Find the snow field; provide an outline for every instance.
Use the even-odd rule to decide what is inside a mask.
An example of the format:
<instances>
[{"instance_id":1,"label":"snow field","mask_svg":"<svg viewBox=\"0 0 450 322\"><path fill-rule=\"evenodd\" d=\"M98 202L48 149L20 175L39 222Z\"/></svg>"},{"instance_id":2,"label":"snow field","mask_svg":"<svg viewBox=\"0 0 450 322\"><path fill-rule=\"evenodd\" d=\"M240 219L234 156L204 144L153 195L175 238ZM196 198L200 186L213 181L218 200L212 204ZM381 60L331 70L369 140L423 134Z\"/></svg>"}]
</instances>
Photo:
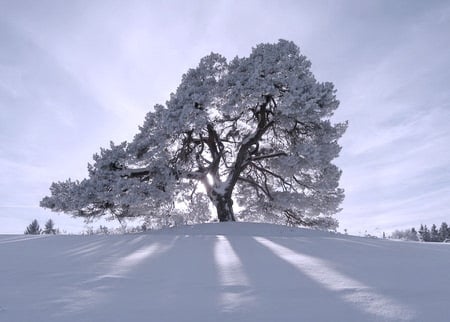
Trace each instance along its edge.
<instances>
[{"instance_id":1,"label":"snow field","mask_svg":"<svg viewBox=\"0 0 450 322\"><path fill-rule=\"evenodd\" d=\"M69 236L0 236L0 322L41 321L446 321L450 315L450 286L448 275L450 264L450 245L392 241L362 238L302 229L295 229L265 224L223 223L183 227L145 234L125 235Z\"/></svg>"}]
</instances>

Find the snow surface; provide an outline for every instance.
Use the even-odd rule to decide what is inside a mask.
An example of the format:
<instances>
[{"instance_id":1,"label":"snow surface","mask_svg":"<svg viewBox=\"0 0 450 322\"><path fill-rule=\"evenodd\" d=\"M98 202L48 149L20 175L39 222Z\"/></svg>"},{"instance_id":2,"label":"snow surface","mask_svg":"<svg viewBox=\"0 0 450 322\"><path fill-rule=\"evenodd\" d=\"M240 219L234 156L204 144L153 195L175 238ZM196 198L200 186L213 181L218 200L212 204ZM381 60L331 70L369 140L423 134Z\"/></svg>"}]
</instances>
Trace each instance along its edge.
<instances>
[{"instance_id":1,"label":"snow surface","mask_svg":"<svg viewBox=\"0 0 450 322\"><path fill-rule=\"evenodd\" d=\"M0 322L44 321L280 321L448 321L450 317L450 244L403 242L355 237L303 229L295 229L265 224L233 223L218 223L183 227L142 234L78 236L50 236L0 235Z\"/></svg>"}]
</instances>

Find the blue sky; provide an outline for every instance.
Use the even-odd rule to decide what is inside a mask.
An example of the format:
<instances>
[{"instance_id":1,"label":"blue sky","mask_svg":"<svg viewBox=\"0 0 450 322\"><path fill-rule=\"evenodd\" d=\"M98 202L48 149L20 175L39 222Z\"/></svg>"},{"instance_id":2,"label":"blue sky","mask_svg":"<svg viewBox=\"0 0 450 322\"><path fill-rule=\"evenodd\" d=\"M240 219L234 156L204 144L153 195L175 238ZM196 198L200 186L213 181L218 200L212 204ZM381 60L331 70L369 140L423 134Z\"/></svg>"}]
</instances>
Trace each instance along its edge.
<instances>
[{"instance_id":1,"label":"blue sky","mask_svg":"<svg viewBox=\"0 0 450 322\"><path fill-rule=\"evenodd\" d=\"M349 129L340 142L344 149L336 162L343 170L341 185L347 192L343 211L339 214L340 228L354 234L367 232L375 234L426 224L450 222L450 37L450 3L446 1L177 1L40 1L0 0L0 233L21 233L34 217L42 223L52 217L59 228L73 233L84 228L81 221L39 209L38 204L53 181L84 178L87 173L86 166L94 153L111 140L118 142L131 139L150 108L157 103L164 103L176 88L183 73L212 51L220 53L229 58L248 55L252 47L261 42L275 42L280 38L294 41L312 62L312 69L318 80L334 82L341 104L335 116L336 121L349 120Z\"/></svg>"}]
</instances>

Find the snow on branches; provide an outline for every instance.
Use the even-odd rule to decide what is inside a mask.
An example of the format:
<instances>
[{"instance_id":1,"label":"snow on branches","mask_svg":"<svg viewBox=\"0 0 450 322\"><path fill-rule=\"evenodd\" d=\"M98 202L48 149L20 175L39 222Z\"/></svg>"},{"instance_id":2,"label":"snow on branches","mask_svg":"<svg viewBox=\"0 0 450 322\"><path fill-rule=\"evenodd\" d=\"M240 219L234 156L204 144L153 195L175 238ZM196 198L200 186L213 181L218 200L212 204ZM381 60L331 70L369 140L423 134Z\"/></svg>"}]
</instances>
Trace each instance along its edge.
<instances>
[{"instance_id":1,"label":"snow on branches","mask_svg":"<svg viewBox=\"0 0 450 322\"><path fill-rule=\"evenodd\" d=\"M341 172L332 162L340 152L338 141L345 131L347 123L331 124L330 118L339 104L332 83L318 83L310 71L310 63L293 42L282 40L275 44L261 44L255 47L249 57L235 58L229 62L219 54L211 54L201 59L200 64L186 73L176 91L165 105L157 105L147 115L139 132L130 143L114 144L94 156L94 164L89 166L89 178L79 182L68 181L51 184L51 196L43 199L40 206L88 218L106 214L118 219L145 215L149 221L169 225L209 221L208 203L214 205L219 221L250 220L334 229L338 222L331 216L337 212L344 195L338 184ZM237 202L241 210L235 215L233 201Z\"/></svg>"}]
</instances>

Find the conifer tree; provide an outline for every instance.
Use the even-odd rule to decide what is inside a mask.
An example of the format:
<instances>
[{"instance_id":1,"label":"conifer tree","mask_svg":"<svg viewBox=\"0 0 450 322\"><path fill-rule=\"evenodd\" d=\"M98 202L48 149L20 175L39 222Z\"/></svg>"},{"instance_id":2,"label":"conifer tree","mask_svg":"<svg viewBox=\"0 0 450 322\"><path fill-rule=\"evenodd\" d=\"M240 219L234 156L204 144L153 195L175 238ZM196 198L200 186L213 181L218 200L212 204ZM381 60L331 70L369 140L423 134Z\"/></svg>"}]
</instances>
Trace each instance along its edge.
<instances>
[{"instance_id":1,"label":"conifer tree","mask_svg":"<svg viewBox=\"0 0 450 322\"><path fill-rule=\"evenodd\" d=\"M54 223L52 219L49 219L45 224L44 230L41 232L44 234L56 234L57 230L54 227Z\"/></svg>"},{"instance_id":2,"label":"conifer tree","mask_svg":"<svg viewBox=\"0 0 450 322\"><path fill-rule=\"evenodd\" d=\"M431 227L430 232L430 241L433 242L439 242L439 233L436 225L434 223Z\"/></svg>"},{"instance_id":3,"label":"conifer tree","mask_svg":"<svg viewBox=\"0 0 450 322\"><path fill-rule=\"evenodd\" d=\"M189 70L182 78L181 83L165 105L157 105L147 115L143 125L131 143L113 144L94 156L94 164L88 166L89 178L80 182L68 180L51 184L51 195L41 200L41 206L59 212L64 212L89 219L104 215L118 219L145 215L151 223L169 224L210 221L209 204L214 207L219 221L245 220L334 229L339 223L332 216L340 210L339 206L345 196L339 185L341 170L331 162L338 156L341 148L338 141L346 129L347 123L333 124L330 119L339 105L333 83L318 83L310 69L311 64L293 42L281 40L275 44L261 44L256 46L248 57L237 57L229 61L220 55L213 53L201 59L198 67ZM241 211L235 214L234 202L239 204ZM186 204L183 208L176 208L176 204Z\"/></svg>"},{"instance_id":4,"label":"conifer tree","mask_svg":"<svg viewBox=\"0 0 450 322\"><path fill-rule=\"evenodd\" d=\"M32 234L34 235L42 233L38 222L35 218L29 226L28 225L24 233L25 234Z\"/></svg>"},{"instance_id":5,"label":"conifer tree","mask_svg":"<svg viewBox=\"0 0 450 322\"><path fill-rule=\"evenodd\" d=\"M430 232L427 226L428 225L421 225L421 226L419 230L420 240L424 242L428 242L431 241Z\"/></svg>"},{"instance_id":6,"label":"conifer tree","mask_svg":"<svg viewBox=\"0 0 450 322\"><path fill-rule=\"evenodd\" d=\"M448 224L446 222L442 222L440 227L439 230L439 241L443 241L450 237L449 232L450 232Z\"/></svg>"},{"instance_id":7,"label":"conifer tree","mask_svg":"<svg viewBox=\"0 0 450 322\"><path fill-rule=\"evenodd\" d=\"M413 228L415 227L411 228L409 235L409 240L415 241L419 241L418 233L417 232L415 228Z\"/></svg>"}]
</instances>

